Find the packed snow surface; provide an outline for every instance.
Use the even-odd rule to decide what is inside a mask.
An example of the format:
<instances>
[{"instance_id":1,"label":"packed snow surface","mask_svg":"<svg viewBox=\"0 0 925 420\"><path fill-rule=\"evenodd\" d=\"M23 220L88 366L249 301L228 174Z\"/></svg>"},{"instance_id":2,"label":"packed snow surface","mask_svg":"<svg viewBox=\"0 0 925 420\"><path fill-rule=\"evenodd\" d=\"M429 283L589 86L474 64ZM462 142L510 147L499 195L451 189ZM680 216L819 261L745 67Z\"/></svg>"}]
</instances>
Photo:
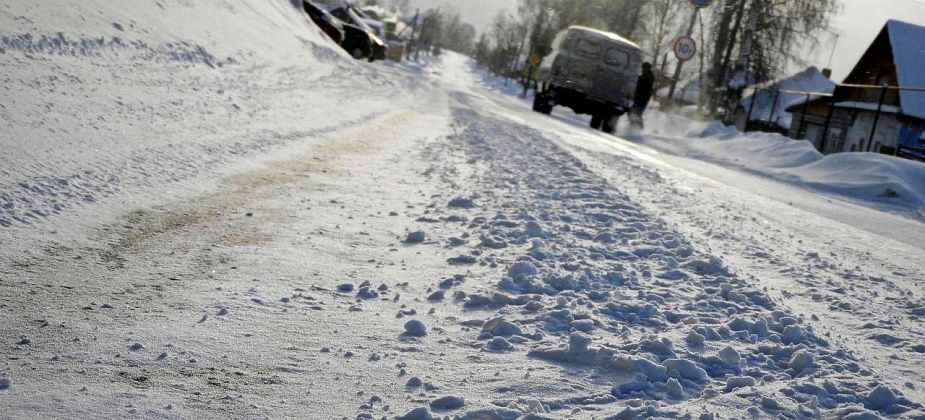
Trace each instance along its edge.
<instances>
[{"instance_id":1,"label":"packed snow surface","mask_svg":"<svg viewBox=\"0 0 925 420\"><path fill-rule=\"evenodd\" d=\"M493 419L684 417L872 418L922 416L923 351L923 228L913 214L922 206L921 167L893 159L860 155L823 158L781 138L750 136L653 113L649 130L612 137L585 128L587 121L557 108L552 118L533 113L514 87L489 78L456 53L402 65L354 62L327 40L291 1L167 0L141 4L88 0L60 9L44 3L3 5L2 72L0 191L0 346L0 418L432 418Z\"/></svg>"}]
</instances>

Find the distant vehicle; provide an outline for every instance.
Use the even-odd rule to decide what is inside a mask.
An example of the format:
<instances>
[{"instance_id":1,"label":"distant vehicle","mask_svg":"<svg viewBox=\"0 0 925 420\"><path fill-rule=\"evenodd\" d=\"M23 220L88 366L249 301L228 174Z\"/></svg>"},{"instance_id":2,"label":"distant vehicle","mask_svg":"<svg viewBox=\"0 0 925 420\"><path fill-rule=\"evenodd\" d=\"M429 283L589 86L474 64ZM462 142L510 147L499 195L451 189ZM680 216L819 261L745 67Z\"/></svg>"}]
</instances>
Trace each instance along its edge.
<instances>
[{"instance_id":1,"label":"distant vehicle","mask_svg":"<svg viewBox=\"0 0 925 420\"><path fill-rule=\"evenodd\" d=\"M590 126L608 133L614 133L619 118L630 110L637 77L637 73L642 61L642 52L638 45L616 34L579 26L572 26L556 35L552 44L552 51L542 62L537 72L537 81L541 86L534 99L533 110L549 115L557 104L568 107L577 113L592 115Z\"/></svg>"},{"instance_id":2,"label":"distant vehicle","mask_svg":"<svg viewBox=\"0 0 925 420\"><path fill-rule=\"evenodd\" d=\"M329 13L349 25L351 25L363 31L366 35L366 46L369 52L365 57L371 61L378 60L384 60L388 53L388 45L384 42L376 35L376 31L369 26L366 22L367 17L358 9L350 4L345 6L339 7L330 10ZM358 57L355 53L360 53L360 46L356 46L356 50L346 49L356 58L364 58Z\"/></svg>"},{"instance_id":3,"label":"distant vehicle","mask_svg":"<svg viewBox=\"0 0 925 420\"><path fill-rule=\"evenodd\" d=\"M303 0L303 9L313 22L327 35L339 45L342 44L345 38L345 32L343 22L338 19L322 8L306 0Z\"/></svg>"}]
</instances>

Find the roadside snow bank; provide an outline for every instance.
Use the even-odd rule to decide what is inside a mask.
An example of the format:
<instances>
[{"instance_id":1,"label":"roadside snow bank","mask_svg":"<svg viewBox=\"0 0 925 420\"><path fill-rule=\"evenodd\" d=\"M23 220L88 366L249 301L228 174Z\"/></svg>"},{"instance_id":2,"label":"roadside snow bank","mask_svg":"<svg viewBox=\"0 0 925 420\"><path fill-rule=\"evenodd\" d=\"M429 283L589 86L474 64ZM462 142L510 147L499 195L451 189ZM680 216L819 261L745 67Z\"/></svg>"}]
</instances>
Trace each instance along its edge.
<instances>
[{"instance_id":1,"label":"roadside snow bank","mask_svg":"<svg viewBox=\"0 0 925 420\"><path fill-rule=\"evenodd\" d=\"M903 212L911 212L922 218L925 214L925 164L882 154L868 153L846 153L823 155L809 141L792 139L776 133L752 132L744 133L731 126L726 126L718 122L708 123L693 121L683 117L651 110L646 113L647 128L641 133L626 135L627 139L673 154L728 166L768 176L815 190L838 195L869 206Z\"/></svg>"},{"instance_id":2,"label":"roadside snow bank","mask_svg":"<svg viewBox=\"0 0 925 420\"><path fill-rule=\"evenodd\" d=\"M764 133L742 133L733 127L726 127L719 123L714 123L701 132L699 137L685 139L693 149L708 153L711 159L738 165L744 169L768 175L794 183L847 197L853 200L922 212L925 208L925 164L882 154L868 153L845 153L830 155L821 155L810 142L803 140L794 140L778 134Z\"/></svg>"},{"instance_id":3,"label":"roadside snow bank","mask_svg":"<svg viewBox=\"0 0 925 420\"><path fill-rule=\"evenodd\" d=\"M330 131L389 112L396 104L379 98L393 96L398 86L414 88L414 78L388 77L394 70L353 60L310 21L297 0L272 0L257 2L230 0L123 2L86 0L61 8L46 2L12 2L0 14L0 72L3 76L0 116L0 249L22 248L19 243L38 243L41 230L64 236L75 234L83 225L160 198L207 191L220 172L316 141Z\"/></svg>"}]
</instances>

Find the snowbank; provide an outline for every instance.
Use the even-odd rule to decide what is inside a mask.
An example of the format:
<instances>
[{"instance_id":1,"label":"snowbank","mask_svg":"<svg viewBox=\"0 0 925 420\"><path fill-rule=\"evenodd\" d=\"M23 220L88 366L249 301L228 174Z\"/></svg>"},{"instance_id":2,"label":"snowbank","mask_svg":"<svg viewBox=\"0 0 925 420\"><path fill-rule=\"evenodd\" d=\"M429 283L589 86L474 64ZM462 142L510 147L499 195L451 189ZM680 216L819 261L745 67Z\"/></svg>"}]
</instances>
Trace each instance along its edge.
<instances>
[{"instance_id":1,"label":"snowbank","mask_svg":"<svg viewBox=\"0 0 925 420\"><path fill-rule=\"evenodd\" d=\"M5 6L0 16L0 72L4 77L0 112L0 248L14 243L5 234L46 224L57 230L87 220L76 213L88 211L99 217L102 209L133 205L166 191L175 198L187 187L202 189L210 176L225 167L303 140L306 128L321 129L368 117L355 111L373 98L361 97L332 104L331 97L346 96L352 84L371 89L395 84L370 70L370 66L352 60L308 19L297 0L272 0L256 2L229 0L122 2L87 0L60 7L44 2L14 2ZM326 88L324 96L309 94Z\"/></svg>"},{"instance_id":2,"label":"snowbank","mask_svg":"<svg viewBox=\"0 0 925 420\"><path fill-rule=\"evenodd\" d=\"M688 148L701 152L700 157L706 156L709 160L734 164L744 169L760 173L819 190L840 195L855 201L902 210L906 209L925 215L925 164L882 154L866 153L845 153L830 155L821 155L809 141L795 140L778 134L762 133L742 133L734 128L715 123L704 130L697 136L673 140L686 142Z\"/></svg>"}]
</instances>

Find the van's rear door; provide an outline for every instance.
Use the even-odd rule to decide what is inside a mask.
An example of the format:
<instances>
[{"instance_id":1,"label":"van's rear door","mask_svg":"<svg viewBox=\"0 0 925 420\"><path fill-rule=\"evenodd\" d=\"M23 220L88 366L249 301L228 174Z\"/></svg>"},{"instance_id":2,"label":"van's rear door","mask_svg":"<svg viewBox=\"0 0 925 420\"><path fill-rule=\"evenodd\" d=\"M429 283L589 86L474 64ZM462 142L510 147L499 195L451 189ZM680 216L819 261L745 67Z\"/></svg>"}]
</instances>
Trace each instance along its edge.
<instances>
[{"instance_id":1,"label":"van's rear door","mask_svg":"<svg viewBox=\"0 0 925 420\"><path fill-rule=\"evenodd\" d=\"M632 54L619 46L609 45L602 52L602 58L598 63L595 74L594 81L593 95L608 102L619 103L623 103L628 93L628 88L635 73L631 67L633 65Z\"/></svg>"},{"instance_id":2,"label":"van's rear door","mask_svg":"<svg viewBox=\"0 0 925 420\"><path fill-rule=\"evenodd\" d=\"M600 61L604 47L604 43L600 40L583 36L579 36L569 47L568 59L563 62L564 72L567 77L566 83L571 87L587 94L591 94L595 84L597 69L597 65Z\"/></svg>"}]
</instances>

